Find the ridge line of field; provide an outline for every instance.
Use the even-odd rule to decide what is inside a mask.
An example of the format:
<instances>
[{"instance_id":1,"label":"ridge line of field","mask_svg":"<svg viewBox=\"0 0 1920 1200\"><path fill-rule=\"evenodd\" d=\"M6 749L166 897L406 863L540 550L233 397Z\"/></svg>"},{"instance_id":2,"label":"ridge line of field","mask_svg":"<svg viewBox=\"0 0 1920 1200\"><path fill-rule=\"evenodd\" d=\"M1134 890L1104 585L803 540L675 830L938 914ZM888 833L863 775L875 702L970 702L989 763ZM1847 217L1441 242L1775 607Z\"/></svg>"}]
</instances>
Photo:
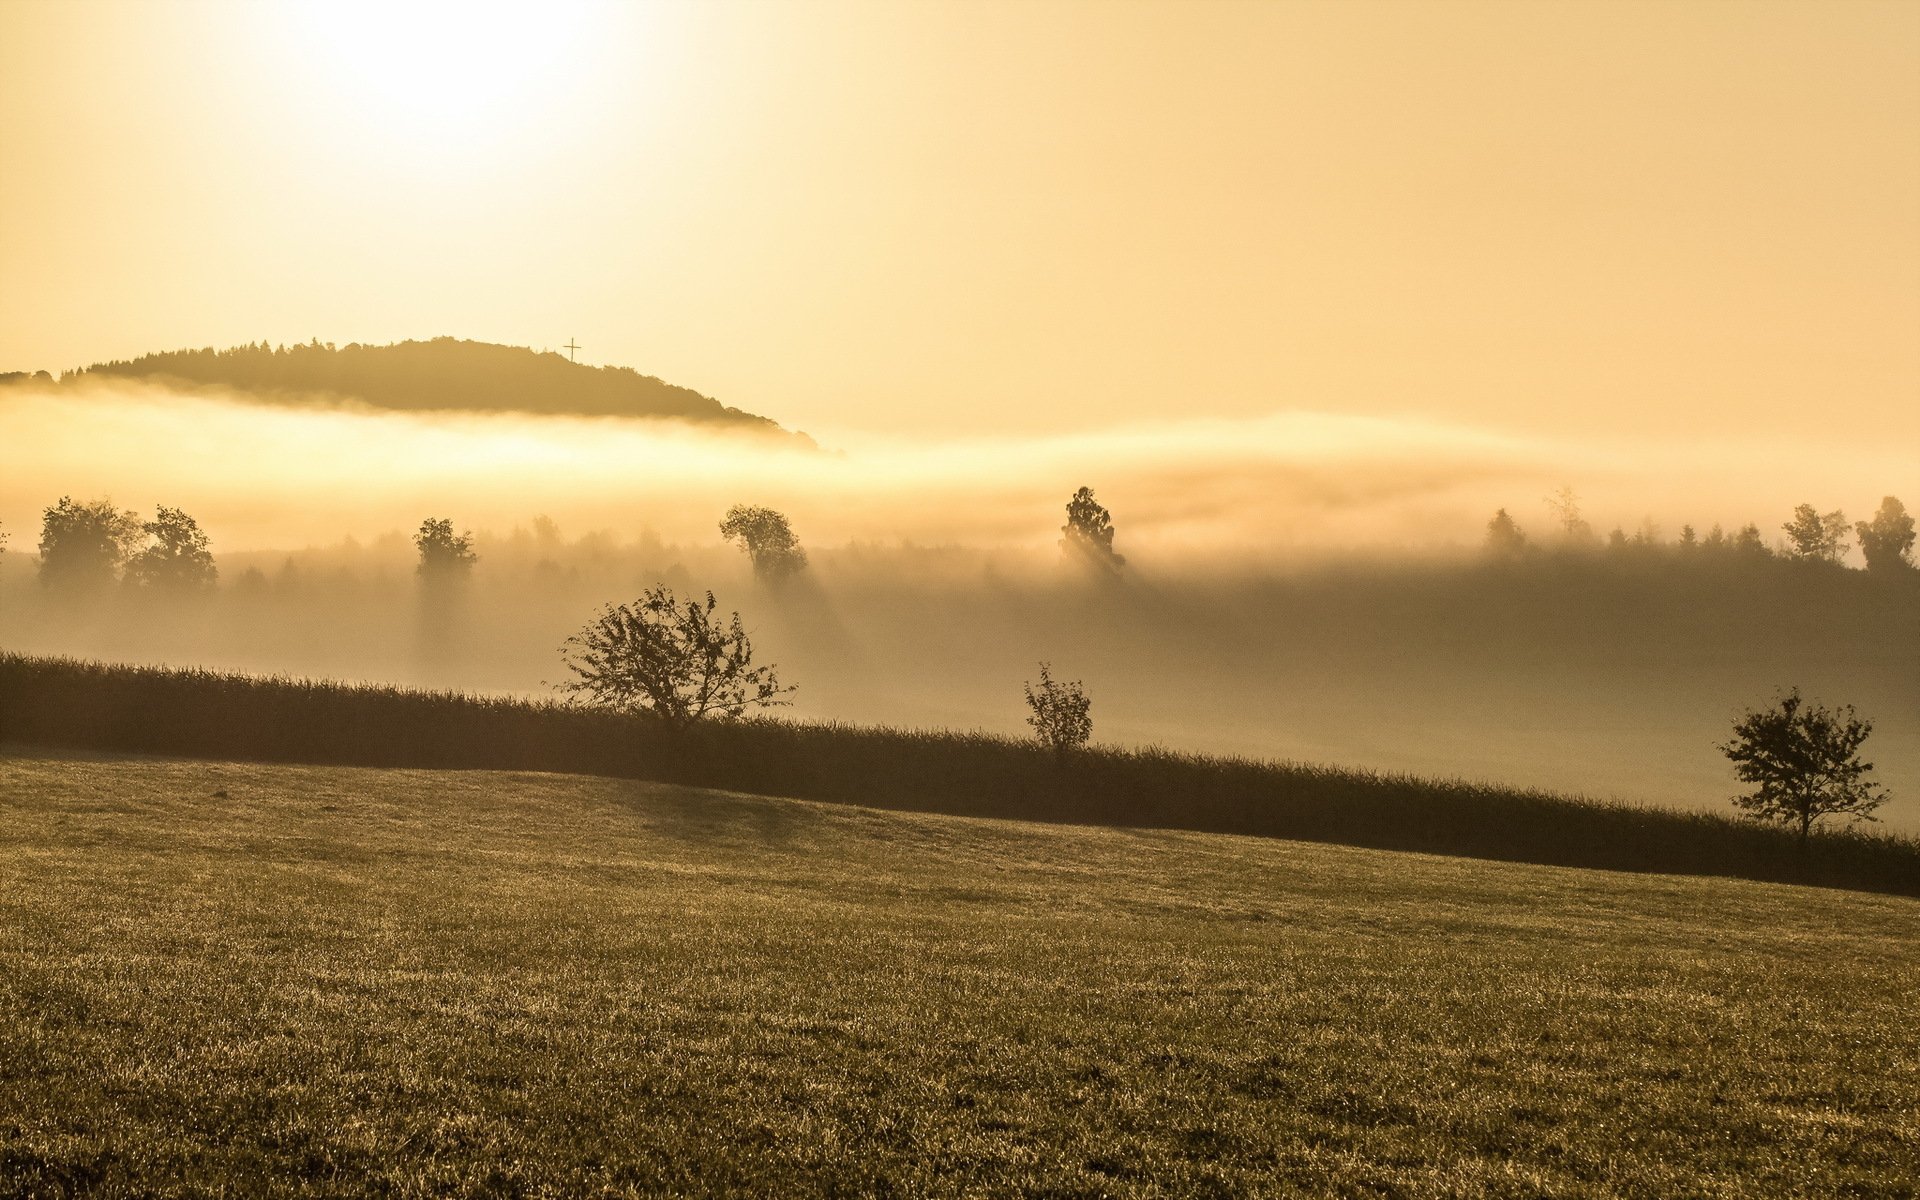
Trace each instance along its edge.
<instances>
[{"instance_id":1,"label":"ridge line of field","mask_svg":"<svg viewBox=\"0 0 1920 1200\"><path fill-rule=\"evenodd\" d=\"M745 793L955 815L1243 834L1539 864L1687 875L1713 875L1920 896L1920 839L1844 832L1817 834L1802 855L1789 832L1721 815L1658 809L1459 780L1437 780L1351 769L1183 754L1161 749L1091 749L1061 761L1034 743L977 733L915 731L760 719L702 725L679 735L643 717L543 701L0 654L0 739L61 747L250 761L398 767L532 770L650 780Z\"/></svg>"}]
</instances>

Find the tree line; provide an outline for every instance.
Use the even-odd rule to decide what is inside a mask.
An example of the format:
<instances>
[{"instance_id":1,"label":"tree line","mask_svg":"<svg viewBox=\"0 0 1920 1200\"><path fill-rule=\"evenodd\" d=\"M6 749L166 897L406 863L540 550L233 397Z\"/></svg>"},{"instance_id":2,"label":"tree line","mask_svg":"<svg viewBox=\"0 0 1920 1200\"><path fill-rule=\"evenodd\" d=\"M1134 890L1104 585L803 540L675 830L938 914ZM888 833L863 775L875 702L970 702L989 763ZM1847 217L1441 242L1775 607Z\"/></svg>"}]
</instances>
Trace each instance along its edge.
<instances>
[{"instance_id":1,"label":"tree line","mask_svg":"<svg viewBox=\"0 0 1920 1200\"><path fill-rule=\"evenodd\" d=\"M40 583L50 588L76 591L101 589L117 582L163 590L187 592L210 590L220 580L208 537L194 517L179 508L159 506L152 521L103 499L82 502L65 495L43 512L38 565ZM733 505L717 526L722 539L745 553L758 580L774 586L805 571L810 560L787 516L766 506ZM1109 512L1095 501L1091 489L1082 486L1069 501L1060 547L1068 558L1103 572L1117 572L1126 560L1112 549L1114 531ZM412 540L418 552L417 573L431 583L440 584L467 578L478 561L471 529L457 532L450 517L425 517ZM5 552L7 533L0 529L0 554Z\"/></svg>"},{"instance_id":2,"label":"tree line","mask_svg":"<svg viewBox=\"0 0 1920 1200\"><path fill-rule=\"evenodd\" d=\"M1547 498L1557 536L1543 545L1534 541L1503 506L1487 521L1484 547L1496 559L1516 560L1546 549L1590 551L1605 547L1608 551L1665 550L1684 555L1750 561L1780 560L1842 566L1856 536L1867 571L1894 572L1914 569L1915 521L1898 497L1885 496L1872 518L1851 523L1841 509L1823 513L1811 504L1800 503L1780 529L1783 536L1770 545L1758 524L1749 523L1730 533L1716 523L1703 536L1690 524L1683 525L1677 539L1668 543L1650 519L1631 534L1616 526L1603 540L1583 517L1575 494L1567 487Z\"/></svg>"}]
</instances>

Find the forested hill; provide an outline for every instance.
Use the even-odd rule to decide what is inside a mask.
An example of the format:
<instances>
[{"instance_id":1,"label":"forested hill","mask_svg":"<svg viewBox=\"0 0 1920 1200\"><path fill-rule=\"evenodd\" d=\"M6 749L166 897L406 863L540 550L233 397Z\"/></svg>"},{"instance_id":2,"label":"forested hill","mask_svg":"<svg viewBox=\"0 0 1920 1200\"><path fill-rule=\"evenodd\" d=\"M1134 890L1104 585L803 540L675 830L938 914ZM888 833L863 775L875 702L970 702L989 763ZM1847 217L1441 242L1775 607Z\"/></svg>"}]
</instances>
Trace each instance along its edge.
<instances>
[{"instance_id":1,"label":"forested hill","mask_svg":"<svg viewBox=\"0 0 1920 1200\"><path fill-rule=\"evenodd\" d=\"M559 415L654 417L754 428L771 433L787 432L771 419L729 407L700 393L624 367L595 367L571 362L562 354L504 345L441 337L386 345L311 343L277 347L263 343L220 350L210 348L153 353L131 360L100 363L62 374L62 384L107 376L173 380L234 388L271 400L294 402L313 395L331 395L386 409L504 411Z\"/></svg>"}]
</instances>

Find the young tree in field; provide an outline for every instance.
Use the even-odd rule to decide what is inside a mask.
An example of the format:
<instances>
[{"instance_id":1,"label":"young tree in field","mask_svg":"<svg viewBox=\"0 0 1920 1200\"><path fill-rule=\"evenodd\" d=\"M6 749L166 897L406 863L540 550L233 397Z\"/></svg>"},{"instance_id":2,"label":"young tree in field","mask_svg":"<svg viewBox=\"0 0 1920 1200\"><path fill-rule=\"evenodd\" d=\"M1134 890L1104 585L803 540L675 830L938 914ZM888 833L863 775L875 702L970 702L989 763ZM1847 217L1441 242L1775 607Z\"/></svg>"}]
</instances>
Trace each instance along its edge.
<instances>
[{"instance_id":1,"label":"young tree in field","mask_svg":"<svg viewBox=\"0 0 1920 1200\"><path fill-rule=\"evenodd\" d=\"M1036 738L1062 758L1085 746L1091 735L1090 701L1080 681L1063 682L1051 679L1049 663L1041 662L1039 686L1030 681L1022 685L1030 712L1026 722L1035 730Z\"/></svg>"},{"instance_id":2,"label":"young tree in field","mask_svg":"<svg viewBox=\"0 0 1920 1200\"><path fill-rule=\"evenodd\" d=\"M1733 803L1756 820L1784 823L1797 829L1803 851L1814 823L1828 816L1842 816L1857 820L1873 820L1871 813L1886 800L1884 788L1864 778L1874 767L1859 757L1860 747L1871 731L1873 723L1858 718L1850 706L1832 710L1803 701L1796 688L1768 708L1749 711L1734 723L1734 739L1718 747L1734 764L1736 776L1755 790L1733 797Z\"/></svg>"},{"instance_id":3,"label":"young tree in field","mask_svg":"<svg viewBox=\"0 0 1920 1200\"><path fill-rule=\"evenodd\" d=\"M1070 558L1102 570L1116 572L1125 565L1125 558L1113 550L1115 532L1108 510L1097 502L1091 489L1083 486L1076 491L1066 505L1067 523L1060 528L1064 536L1059 544Z\"/></svg>"},{"instance_id":4,"label":"young tree in field","mask_svg":"<svg viewBox=\"0 0 1920 1200\"><path fill-rule=\"evenodd\" d=\"M586 697L591 703L652 716L680 730L713 715L736 720L750 708L788 705L782 697L797 689L779 684L774 666L753 666L751 644L736 611L724 622L716 617L716 600L710 591L702 601L678 602L669 588L658 585L630 604L610 605L562 647L562 663L577 677L556 686L562 691Z\"/></svg>"},{"instance_id":5,"label":"young tree in field","mask_svg":"<svg viewBox=\"0 0 1920 1200\"><path fill-rule=\"evenodd\" d=\"M450 519L426 518L414 539L420 555L417 572L429 581L461 579L469 576L478 556L471 550L472 536L470 531L455 535Z\"/></svg>"},{"instance_id":6,"label":"young tree in field","mask_svg":"<svg viewBox=\"0 0 1920 1200\"><path fill-rule=\"evenodd\" d=\"M1888 495L1882 501L1872 521L1859 522L1855 527L1868 570L1879 572L1913 569L1912 551L1916 540L1915 522L1900 500Z\"/></svg>"},{"instance_id":7,"label":"young tree in field","mask_svg":"<svg viewBox=\"0 0 1920 1200\"><path fill-rule=\"evenodd\" d=\"M108 500L79 503L64 495L57 504L44 511L43 530L39 545L39 579L44 586L77 589L97 588L114 582L123 563L128 559L143 529L136 513L119 510Z\"/></svg>"},{"instance_id":8,"label":"young tree in field","mask_svg":"<svg viewBox=\"0 0 1920 1200\"><path fill-rule=\"evenodd\" d=\"M1494 557L1506 559L1517 557L1525 550L1527 540L1524 532L1504 508L1500 508L1486 525L1486 548Z\"/></svg>"},{"instance_id":9,"label":"young tree in field","mask_svg":"<svg viewBox=\"0 0 1920 1200\"><path fill-rule=\"evenodd\" d=\"M1847 537L1851 527L1840 510L1821 515L1809 503L1796 506L1793 519L1782 526L1787 535L1789 557L1801 561L1839 563L1848 548Z\"/></svg>"},{"instance_id":10,"label":"young tree in field","mask_svg":"<svg viewBox=\"0 0 1920 1200\"><path fill-rule=\"evenodd\" d=\"M192 517L180 509L161 506L156 509L156 519L141 526L150 543L128 562L128 577L146 586L167 590L190 591L210 588L217 582L218 572L209 549L209 539Z\"/></svg>"},{"instance_id":11,"label":"young tree in field","mask_svg":"<svg viewBox=\"0 0 1920 1200\"><path fill-rule=\"evenodd\" d=\"M726 540L737 543L750 559L757 577L768 583L775 583L803 569L807 563L807 557L786 517L777 511L767 507L735 505L728 510L719 525L719 531Z\"/></svg>"}]
</instances>

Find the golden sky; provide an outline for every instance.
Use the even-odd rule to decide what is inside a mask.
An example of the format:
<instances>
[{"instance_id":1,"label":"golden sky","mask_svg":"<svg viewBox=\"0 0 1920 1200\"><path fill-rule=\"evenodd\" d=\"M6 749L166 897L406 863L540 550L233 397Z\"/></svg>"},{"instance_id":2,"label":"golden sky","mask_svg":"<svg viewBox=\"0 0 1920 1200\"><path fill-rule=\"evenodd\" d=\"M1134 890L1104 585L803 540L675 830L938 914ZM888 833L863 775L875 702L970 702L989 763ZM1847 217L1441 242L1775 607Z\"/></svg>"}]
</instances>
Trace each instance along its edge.
<instances>
[{"instance_id":1,"label":"golden sky","mask_svg":"<svg viewBox=\"0 0 1920 1200\"><path fill-rule=\"evenodd\" d=\"M1286 411L1415 417L1555 436L1620 435L1679 441L1753 429L1830 444L1920 442L1920 3L846 3L618 5L111 3L10 0L0 9L0 369L51 369L186 345L456 336L551 347L577 336L587 361L630 365L815 433L1063 432L1175 417L1241 418Z\"/></svg>"}]
</instances>

